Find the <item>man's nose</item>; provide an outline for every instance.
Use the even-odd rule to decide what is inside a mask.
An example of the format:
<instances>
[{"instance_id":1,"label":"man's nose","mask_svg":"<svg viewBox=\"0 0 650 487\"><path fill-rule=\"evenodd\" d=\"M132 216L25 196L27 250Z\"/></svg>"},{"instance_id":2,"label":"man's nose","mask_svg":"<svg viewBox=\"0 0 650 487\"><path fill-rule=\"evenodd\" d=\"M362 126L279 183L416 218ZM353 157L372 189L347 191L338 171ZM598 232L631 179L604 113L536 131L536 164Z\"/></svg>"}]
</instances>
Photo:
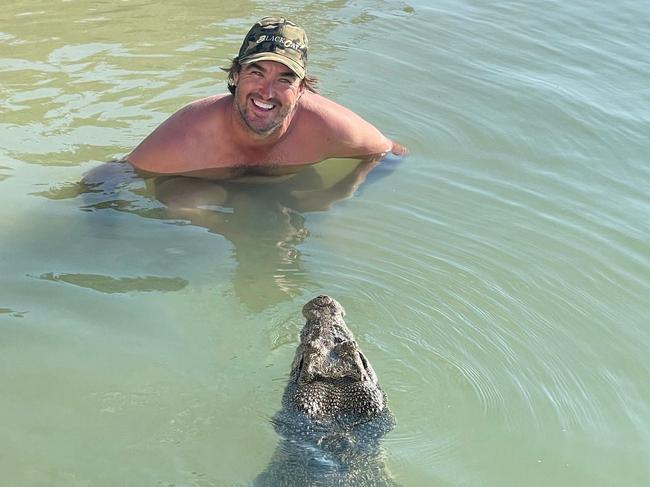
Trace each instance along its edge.
<instances>
[{"instance_id":1,"label":"man's nose","mask_svg":"<svg viewBox=\"0 0 650 487\"><path fill-rule=\"evenodd\" d=\"M262 95L263 96L268 99L273 97L275 92L275 81L266 79L261 81L260 91Z\"/></svg>"}]
</instances>

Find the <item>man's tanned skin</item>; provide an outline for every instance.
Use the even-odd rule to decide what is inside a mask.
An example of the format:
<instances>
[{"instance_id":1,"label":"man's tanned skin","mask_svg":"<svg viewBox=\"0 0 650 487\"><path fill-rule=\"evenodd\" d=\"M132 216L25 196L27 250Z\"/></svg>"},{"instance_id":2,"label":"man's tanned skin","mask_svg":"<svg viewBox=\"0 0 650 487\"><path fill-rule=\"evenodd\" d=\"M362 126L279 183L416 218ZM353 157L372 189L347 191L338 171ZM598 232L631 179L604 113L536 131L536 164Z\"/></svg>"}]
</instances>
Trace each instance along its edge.
<instances>
[{"instance_id":1,"label":"man's tanned skin","mask_svg":"<svg viewBox=\"0 0 650 487\"><path fill-rule=\"evenodd\" d=\"M260 61L243 65L233 78L236 93L216 95L195 101L180 110L163 123L127 156L127 160L142 174L150 176L165 175L179 175L218 180L254 176L280 176L294 173L306 166L330 158L379 158L390 151L399 156L405 154L407 149L383 136L376 128L353 112L338 104L306 89L300 78L285 65L274 61Z\"/></svg>"}]
</instances>

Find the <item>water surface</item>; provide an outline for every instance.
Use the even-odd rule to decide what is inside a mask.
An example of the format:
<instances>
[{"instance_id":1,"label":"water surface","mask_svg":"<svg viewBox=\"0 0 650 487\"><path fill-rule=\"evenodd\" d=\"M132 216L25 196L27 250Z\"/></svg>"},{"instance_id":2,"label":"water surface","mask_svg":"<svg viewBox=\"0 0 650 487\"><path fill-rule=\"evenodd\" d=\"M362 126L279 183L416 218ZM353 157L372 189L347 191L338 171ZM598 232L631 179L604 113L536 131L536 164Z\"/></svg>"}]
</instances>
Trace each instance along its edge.
<instances>
[{"instance_id":1,"label":"water surface","mask_svg":"<svg viewBox=\"0 0 650 487\"><path fill-rule=\"evenodd\" d=\"M395 479L403 485L476 486L644 486L650 484L650 329L648 324L650 285L650 171L647 164L650 104L647 5L627 0L610 6L581 1L571 3L365 0L354 2L194 2L184 5L143 1L58 3L15 0L0 12L0 220L2 273L0 279L0 425L6 447L0 457L1 484L16 486L160 485L197 486L247 485L265 468L279 440L268 420L277 411L302 321L299 308L315 294L328 293L345 305L349 324L377 372L399 424L383 441L385 461ZM347 198L340 185L355 172L355 161L329 160L286 184L264 187L207 185L202 182L141 180L123 165L108 163L109 178L82 180L92 170L121 157L170 114L191 100L225 90L223 67L237 51L243 34L258 17L283 11L307 27L311 43L310 69L321 79L322 93L354 110L411 149L411 156L391 174L364 185ZM329 198L308 198L317 189Z\"/></svg>"}]
</instances>

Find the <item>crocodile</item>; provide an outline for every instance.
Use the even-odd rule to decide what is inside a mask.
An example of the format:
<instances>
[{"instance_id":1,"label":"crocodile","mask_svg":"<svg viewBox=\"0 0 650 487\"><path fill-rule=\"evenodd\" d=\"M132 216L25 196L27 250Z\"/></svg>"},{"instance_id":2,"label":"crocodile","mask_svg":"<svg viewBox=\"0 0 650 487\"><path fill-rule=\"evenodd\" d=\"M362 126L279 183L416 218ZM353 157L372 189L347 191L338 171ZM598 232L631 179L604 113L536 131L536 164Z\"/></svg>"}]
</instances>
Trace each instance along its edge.
<instances>
[{"instance_id":1,"label":"crocodile","mask_svg":"<svg viewBox=\"0 0 650 487\"><path fill-rule=\"evenodd\" d=\"M306 322L300 334L300 340L291 368L289 379L282 398L282 405L271 421L281 439L266 470L255 479L254 486L396 486L384 463L380 440L395 424L394 416L388 407L385 394L379 386L377 377L370 363L361 351L343 319L344 309L335 299L322 294L308 302L302 309Z\"/></svg>"}]
</instances>

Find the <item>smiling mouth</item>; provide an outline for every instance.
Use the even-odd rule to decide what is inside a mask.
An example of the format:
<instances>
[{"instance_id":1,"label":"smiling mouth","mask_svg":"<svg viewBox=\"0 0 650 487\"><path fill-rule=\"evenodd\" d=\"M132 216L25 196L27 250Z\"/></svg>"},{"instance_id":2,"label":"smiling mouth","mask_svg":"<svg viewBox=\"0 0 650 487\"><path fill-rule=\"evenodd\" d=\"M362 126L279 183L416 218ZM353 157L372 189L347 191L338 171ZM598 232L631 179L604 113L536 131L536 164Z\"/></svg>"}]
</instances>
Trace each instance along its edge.
<instances>
[{"instance_id":1,"label":"smiling mouth","mask_svg":"<svg viewBox=\"0 0 650 487\"><path fill-rule=\"evenodd\" d=\"M262 102L261 100L253 99L251 100L254 106L262 110L270 111L271 110L277 106L274 104Z\"/></svg>"}]
</instances>

